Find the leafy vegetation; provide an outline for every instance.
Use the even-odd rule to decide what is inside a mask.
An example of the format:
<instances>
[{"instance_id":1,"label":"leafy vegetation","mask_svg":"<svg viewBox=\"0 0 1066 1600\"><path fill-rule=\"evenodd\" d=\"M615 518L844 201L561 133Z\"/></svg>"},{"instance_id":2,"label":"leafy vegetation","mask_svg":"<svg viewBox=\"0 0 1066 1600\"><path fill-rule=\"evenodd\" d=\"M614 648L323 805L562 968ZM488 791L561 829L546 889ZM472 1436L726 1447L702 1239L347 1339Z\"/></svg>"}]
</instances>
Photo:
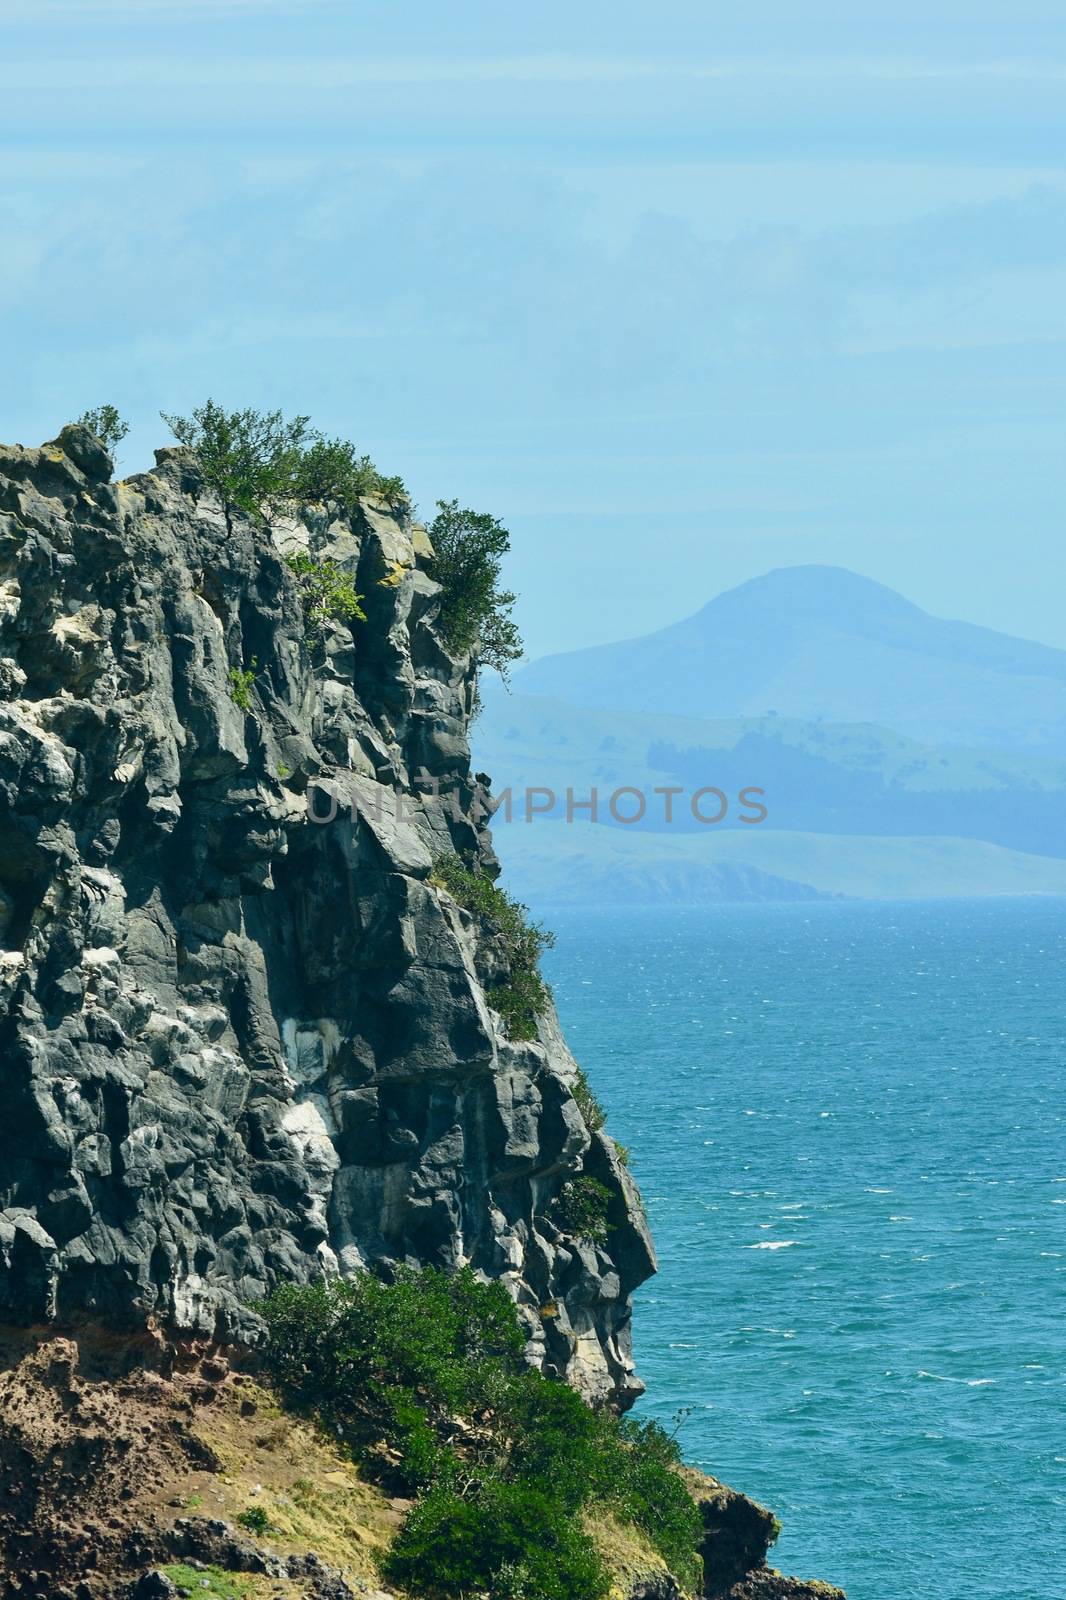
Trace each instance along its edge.
<instances>
[{"instance_id":1,"label":"leafy vegetation","mask_svg":"<svg viewBox=\"0 0 1066 1600\"><path fill-rule=\"evenodd\" d=\"M606 1239L608 1228L607 1218L610 1194L604 1185L590 1176L582 1175L565 1183L552 1204L552 1215L559 1227L576 1236L586 1238L596 1243L603 1243Z\"/></svg>"},{"instance_id":2,"label":"leafy vegetation","mask_svg":"<svg viewBox=\"0 0 1066 1600\"><path fill-rule=\"evenodd\" d=\"M488 1592L502 1600L604 1600L608 1575L581 1521L582 1510L601 1503L645 1534L684 1583L697 1586L700 1517L677 1471L681 1459L675 1443L655 1423L634 1423L592 1410L571 1388L531 1370L523 1360L524 1339L515 1307L500 1284L481 1284L466 1267L457 1273L401 1270L391 1284L371 1275L278 1289L262 1308L272 1335L266 1356L283 1397L342 1433L363 1465L394 1489L419 1495L389 1555L385 1576L411 1593L451 1600Z\"/></svg>"},{"instance_id":3,"label":"leafy vegetation","mask_svg":"<svg viewBox=\"0 0 1066 1600\"><path fill-rule=\"evenodd\" d=\"M351 441L315 436L311 444L301 452L294 474L293 497L301 503L308 504L334 500L350 506L359 498L376 497L393 504L406 498L405 486L400 476L383 476L367 455L359 455Z\"/></svg>"},{"instance_id":4,"label":"leafy vegetation","mask_svg":"<svg viewBox=\"0 0 1066 1600\"><path fill-rule=\"evenodd\" d=\"M229 514L234 508L258 520L279 503L293 498L293 486L303 451L312 441L306 415L286 420L280 411L261 413L251 409L229 412L209 399L188 418L164 412L160 413L178 442L196 451L205 480L219 495Z\"/></svg>"},{"instance_id":5,"label":"leafy vegetation","mask_svg":"<svg viewBox=\"0 0 1066 1600\"><path fill-rule=\"evenodd\" d=\"M268 1532L271 1526L269 1516L265 1508L261 1505L253 1505L246 1508L237 1514L236 1520L241 1526L258 1535L262 1535Z\"/></svg>"},{"instance_id":6,"label":"leafy vegetation","mask_svg":"<svg viewBox=\"0 0 1066 1600\"><path fill-rule=\"evenodd\" d=\"M554 945L554 935L542 925L528 920L528 909L497 886L487 874L470 869L456 854L443 856L434 863L430 881L445 889L462 907L483 919L501 944L508 975L506 981L487 990L488 1002L499 1012L511 1039L526 1040L537 1037L537 1019L550 1002L551 991L539 972L542 953Z\"/></svg>"},{"instance_id":7,"label":"leafy vegetation","mask_svg":"<svg viewBox=\"0 0 1066 1600\"><path fill-rule=\"evenodd\" d=\"M196 451L204 477L222 499L228 518L236 509L259 521L282 505L301 505L332 498L350 505L360 496L374 494L392 500L404 499L405 493L401 479L381 476L368 457L358 455L350 441L327 439L311 426L307 415L286 419L279 410L264 413L249 409L229 412L210 399L186 417L161 412L177 441Z\"/></svg>"},{"instance_id":8,"label":"leafy vegetation","mask_svg":"<svg viewBox=\"0 0 1066 1600\"><path fill-rule=\"evenodd\" d=\"M252 691L257 673L257 658L253 655L249 668L244 669L234 666L229 669L230 695L234 703L242 712L249 713L252 708Z\"/></svg>"},{"instance_id":9,"label":"leafy vegetation","mask_svg":"<svg viewBox=\"0 0 1066 1600\"><path fill-rule=\"evenodd\" d=\"M173 1563L160 1569L178 1590L193 1594L206 1600L244 1600L249 1593L249 1585L216 1566L193 1567L183 1563Z\"/></svg>"},{"instance_id":10,"label":"leafy vegetation","mask_svg":"<svg viewBox=\"0 0 1066 1600\"><path fill-rule=\"evenodd\" d=\"M574 1517L563 1512L550 1496L529 1484L497 1482L482 1486L477 1498L466 1498L446 1487L434 1488L409 1514L387 1561L390 1580L418 1593L458 1598L489 1592L497 1600L600 1600L609 1593L609 1575L590 1540Z\"/></svg>"},{"instance_id":11,"label":"leafy vegetation","mask_svg":"<svg viewBox=\"0 0 1066 1600\"><path fill-rule=\"evenodd\" d=\"M521 656L523 648L517 627L510 615L516 596L500 586L502 559L510 548L510 534L492 515L461 508L455 500L438 502L438 513L428 530L435 554L429 568L432 577L441 584L440 623L446 642L455 653L472 652L478 663L490 666L506 677L508 664Z\"/></svg>"},{"instance_id":12,"label":"leafy vegetation","mask_svg":"<svg viewBox=\"0 0 1066 1600\"><path fill-rule=\"evenodd\" d=\"M333 619L366 620L361 602L364 597L356 592L353 576L332 559L318 561L306 552L297 552L286 557L286 564L296 577L303 604L307 630L310 635L320 634L326 622Z\"/></svg>"},{"instance_id":13,"label":"leafy vegetation","mask_svg":"<svg viewBox=\"0 0 1066 1600\"><path fill-rule=\"evenodd\" d=\"M537 1018L543 1013L550 998L550 989L536 969L513 968L506 982L488 988L485 993L489 1004L499 1013L508 1037L514 1040L534 1040L537 1036Z\"/></svg>"},{"instance_id":14,"label":"leafy vegetation","mask_svg":"<svg viewBox=\"0 0 1066 1600\"><path fill-rule=\"evenodd\" d=\"M588 1131L592 1133L601 1130L605 1123L605 1114L589 1083L583 1068L578 1064L575 1081L571 1088Z\"/></svg>"},{"instance_id":15,"label":"leafy vegetation","mask_svg":"<svg viewBox=\"0 0 1066 1600\"><path fill-rule=\"evenodd\" d=\"M120 416L116 408L110 404L86 411L77 419L78 423L87 428L112 452L127 435L130 427Z\"/></svg>"},{"instance_id":16,"label":"leafy vegetation","mask_svg":"<svg viewBox=\"0 0 1066 1600\"><path fill-rule=\"evenodd\" d=\"M576 1077L571 1089L588 1131L594 1133L604 1128L606 1121L606 1114L600 1102L592 1089L583 1068L578 1064L576 1068ZM630 1153L628 1147L615 1140L614 1143L616 1154L621 1165L628 1168L630 1161Z\"/></svg>"}]
</instances>

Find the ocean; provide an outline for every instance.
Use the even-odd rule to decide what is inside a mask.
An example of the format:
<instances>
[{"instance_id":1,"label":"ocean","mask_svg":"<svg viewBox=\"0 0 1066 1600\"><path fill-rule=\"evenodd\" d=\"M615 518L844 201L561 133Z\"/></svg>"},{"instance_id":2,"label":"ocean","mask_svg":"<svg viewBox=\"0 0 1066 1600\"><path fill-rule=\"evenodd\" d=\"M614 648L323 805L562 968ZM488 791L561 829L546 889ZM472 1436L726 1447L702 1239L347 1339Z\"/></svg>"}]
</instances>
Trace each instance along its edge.
<instances>
[{"instance_id":1,"label":"ocean","mask_svg":"<svg viewBox=\"0 0 1066 1600\"><path fill-rule=\"evenodd\" d=\"M544 962L570 1043L607 1110L609 1129L629 1150L659 1250L660 1274L636 1294L635 1346L648 1393L638 1409L674 1427L689 1460L775 1509L785 1529L770 1560L783 1570L839 1583L853 1600L1050 1600L1066 1595L1066 1199L1066 900L724 906L704 909L541 910L558 941Z\"/></svg>"}]
</instances>

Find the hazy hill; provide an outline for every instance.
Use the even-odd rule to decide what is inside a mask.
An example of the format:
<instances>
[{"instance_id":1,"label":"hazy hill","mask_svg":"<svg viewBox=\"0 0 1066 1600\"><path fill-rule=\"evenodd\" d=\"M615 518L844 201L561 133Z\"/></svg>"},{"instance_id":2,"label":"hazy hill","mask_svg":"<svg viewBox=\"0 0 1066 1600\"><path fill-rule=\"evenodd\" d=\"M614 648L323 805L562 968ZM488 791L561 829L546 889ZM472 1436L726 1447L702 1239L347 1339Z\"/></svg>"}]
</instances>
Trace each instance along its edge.
<instances>
[{"instance_id":1,"label":"hazy hill","mask_svg":"<svg viewBox=\"0 0 1066 1600\"><path fill-rule=\"evenodd\" d=\"M498 825L494 831L496 847L514 892L532 906L785 901L846 897L887 900L1043 894L1066 895L1066 861L1014 851L980 841L945 837L865 837L764 830L655 833L539 820L532 825Z\"/></svg>"},{"instance_id":2,"label":"hazy hill","mask_svg":"<svg viewBox=\"0 0 1066 1600\"><path fill-rule=\"evenodd\" d=\"M595 787L599 791L601 820L609 824L608 797L617 786L636 786L650 797L644 821L625 832L667 830L662 803L651 798L656 786L678 783L691 793L705 784L719 787L731 800L730 812L713 830L697 822L683 802L676 807L668 831L707 833L739 828L741 832L788 831L872 836L945 836L979 840L1030 853L1066 857L1066 760L959 746L926 744L871 724L820 723L781 717L710 720L595 710L548 697L490 692L474 732L477 761L492 775L497 792L510 787L517 795L531 785L553 790L558 797L554 815L565 815L567 787L582 799ZM741 822L736 796L749 784L764 789L768 818L755 828Z\"/></svg>"},{"instance_id":3,"label":"hazy hill","mask_svg":"<svg viewBox=\"0 0 1066 1600\"><path fill-rule=\"evenodd\" d=\"M495 830L499 850L523 892L534 901L779 899L830 893L874 897L1066 891L1066 652L929 615L891 590L840 568L810 566L778 570L721 595L684 621L645 637L546 658L516 673L513 693L489 691L473 736L477 763L491 773L497 790L552 789L558 797L551 821ZM654 791L662 785L715 786L729 796L729 811L719 825L704 826L681 801L669 825ZM631 827L612 823L606 800L621 785L649 796L645 818ZM581 799L594 787L600 794L600 827L562 826L568 788ZM764 791L767 817L754 827L741 821L740 791L752 785Z\"/></svg>"},{"instance_id":4,"label":"hazy hill","mask_svg":"<svg viewBox=\"0 0 1066 1600\"><path fill-rule=\"evenodd\" d=\"M577 706L702 718L751 718L772 714L806 720L875 723L925 742L1066 755L1066 652L968 624L933 617L887 587L838 567L801 566L779 569L718 596L685 620L640 638L544 658L516 673L515 690L523 694L551 695Z\"/></svg>"}]
</instances>

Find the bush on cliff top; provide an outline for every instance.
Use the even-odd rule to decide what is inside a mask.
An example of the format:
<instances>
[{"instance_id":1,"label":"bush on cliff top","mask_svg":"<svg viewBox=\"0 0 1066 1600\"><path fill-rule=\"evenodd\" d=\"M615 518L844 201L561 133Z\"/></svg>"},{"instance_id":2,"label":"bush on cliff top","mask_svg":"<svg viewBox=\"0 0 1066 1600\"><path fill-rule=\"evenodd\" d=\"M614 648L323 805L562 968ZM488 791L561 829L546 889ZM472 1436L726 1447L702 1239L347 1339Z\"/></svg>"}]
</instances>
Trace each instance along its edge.
<instances>
[{"instance_id":1,"label":"bush on cliff top","mask_svg":"<svg viewBox=\"0 0 1066 1600\"><path fill-rule=\"evenodd\" d=\"M695 1589L699 1574L700 1517L679 1476L677 1447L655 1423L635 1423L592 1410L570 1387L528 1368L523 1358L524 1339L516 1310L501 1284L483 1284L466 1268L450 1275L435 1269L401 1270L391 1284L369 1274L307 1286L283 1285L262 1307L271 1335L266 1357L283 1396L340 1432L362 1464L393 1487L422 1495L404 1522L386 1564L387 1578L433 1600L459 1600L481 1593L518 1600L603 1600L608 1576L580 1519L582 1509L599 1502L644 1532L681 1580Z\"/></svg>"},{"instance_id":2,"label":"bush on cliff top","mask_svg":"<svg viewBox=\"0 0 1066 1600\"><path fill-rule=\"evenodd\" d=\"M176 440L196 452L205 481L220 495L228 521L236 510L259 522L284 507L300 508L331 500L350 508L362 497L378 497L394 505L408 498L401 477L381 474L368 455L358 453L351 441L327 437L311 427L308 416L285 417L281 411L228 410L209 399L188 417L161 412ZM438 502L438 513L429 530L433 548L430 573L441 586L439 622L446 645L456 654L471 654L477 666L488 665L506 676L508 665L522 655L522 643L511 613L516 596L500 586L502 559L509 549L509 532L491 514L460 508L456 500ZM111 447L126 431L113 407L102 407L82 418Z\"/></svg>"},{"instance_id":3,"label":"bush on cliff top","mask_svg":"<svg viewBox=\"0 0 1066 1600\"><path fill-rule=\"evenodd\" d=\"M79 424L89 429L112 454L118 445L128 435L129 427L113 405L106 404L99 407L88 410L77 419Z\"/></svg>"},{"instance_id":4,"label":"bush on cliff top","mask_svg":"<svg viewBox=\"0 0 1066 1600\"><path fill-rule=\"evenodd\" d=\"M528 921L528 909L500 888L487 874L470 869L456 854L443 855L434 862L430 881L448 892L456 902L488 924L489 931L501 941L508 970L507 981L486 991L489 1002L499 1012L512 1039L527 1040L537 1037L537 1018L548 1006L552 993L540 974L540 961L544 950L553 947L554 935L539 923Z\"/></svg>"},{"instance_id":5,"label":"bush on cliff top","mask_svg":"<svg viewBox=\"0 0 1066 1600\"><path fill-rule=\"evenodd\" d=\"M375 495L394 502L406 497L401 479L381 475L367 456L359 456L351 442L326 438L311 426L307 416L286 419L280 411L263 413L250 409L227 411L209 398L187 418L163 412L162 417L180 443L196 451L205 479L221 497L228 515L236 509L257 520L283 504L305 505L331 498L350 506L361 496Z\"/></svg>"}]
</instances>

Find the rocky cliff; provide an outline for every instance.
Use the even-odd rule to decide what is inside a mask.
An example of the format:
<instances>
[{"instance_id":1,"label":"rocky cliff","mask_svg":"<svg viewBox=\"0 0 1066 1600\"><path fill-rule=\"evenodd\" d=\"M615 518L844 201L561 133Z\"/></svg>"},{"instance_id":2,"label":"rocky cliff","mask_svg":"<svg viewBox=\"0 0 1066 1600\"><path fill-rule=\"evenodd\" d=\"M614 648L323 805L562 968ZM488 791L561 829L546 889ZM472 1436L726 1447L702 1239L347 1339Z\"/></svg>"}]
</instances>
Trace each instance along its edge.
<instances>
[{"instance_id":1,"label":"rocky cliff","mask_svg":"<svg viewBox=\"0 0 1066 1600\"><path fill-rule=\"evenodd\" d=\"M427 573L428 539L404 508L364 501L352 517L325 506L306 519L261 525L225 511L186 451L160 450L155 471L115 484L108 454L84 428L69 427L53 445L0 450L0 1056L5 1096L0 1138L0 1320L136 1327L154 1322L172 1333L254 1343L261 1333L254 1305L277 1281L376 1263L465 1263L506 1283L521 1309L532 1359L597 1398L626 1403L637 1391L630 1351L630 1293L655 1267L638 1195L609 1138L587 1128L571 1091L576 1068L550 1012L534 1042L512 1042L485 997L503 959L484 929L430 880L434 858L454 851L494 872L482 779L471 775L467 734L474 687L471 661L448 653L436 624L438 589ZM367 618L310 625L287 555L302 548L353 573ZM611 1195L607 1243L571 1236L553 1220L552 1200L576 1173L592 1174Z\"/></svg>"},{"instance_id":2,"label":"rocky cliff","mask_svg":"<svg viewBox=\"0 0 1066 1600\"><path fill-rule=\"evenodd\" d=\"M514 1040L489 998L508 977L508 942L446 892L445 856L494 875L486 778L471 774L467 734L475 689L473 664L444 647L426 534L403 508L365 500L353 516L331 507L261 525L223 508L188 451L161 450L155 471L113 484L111 458L83 427L39 449L0 448L0 1400L0 1589L33 1600L143 1599L185 1593L351 1600L371 1589L405 1506L360 1478L343 1442L287 1414L254 1371L264 1329L255 1306L276 1284L372 1266L466 1264L509 1287L525 1329L529 1360L599 1401L625 1407L639 1391L630 1353L630 1294L655 1268L639 1196L610 1138L587 1124L574 1093L579 1075L549 1005L532 1040ZM777 1578L765 1564L774 1519L741 1495L694 1476L689 1489L703 1510L705 1594L735 1600L843 1600L838 1591ZM682 1591L653 1547L607 1518L590 1527L621 1600L679 1600ZM365 618L316 617L292 557L302 550L322 570L354 577ZM608 1227L568 1228L567 1185L594 1178Z\"/></svg>"}]
</instances>

